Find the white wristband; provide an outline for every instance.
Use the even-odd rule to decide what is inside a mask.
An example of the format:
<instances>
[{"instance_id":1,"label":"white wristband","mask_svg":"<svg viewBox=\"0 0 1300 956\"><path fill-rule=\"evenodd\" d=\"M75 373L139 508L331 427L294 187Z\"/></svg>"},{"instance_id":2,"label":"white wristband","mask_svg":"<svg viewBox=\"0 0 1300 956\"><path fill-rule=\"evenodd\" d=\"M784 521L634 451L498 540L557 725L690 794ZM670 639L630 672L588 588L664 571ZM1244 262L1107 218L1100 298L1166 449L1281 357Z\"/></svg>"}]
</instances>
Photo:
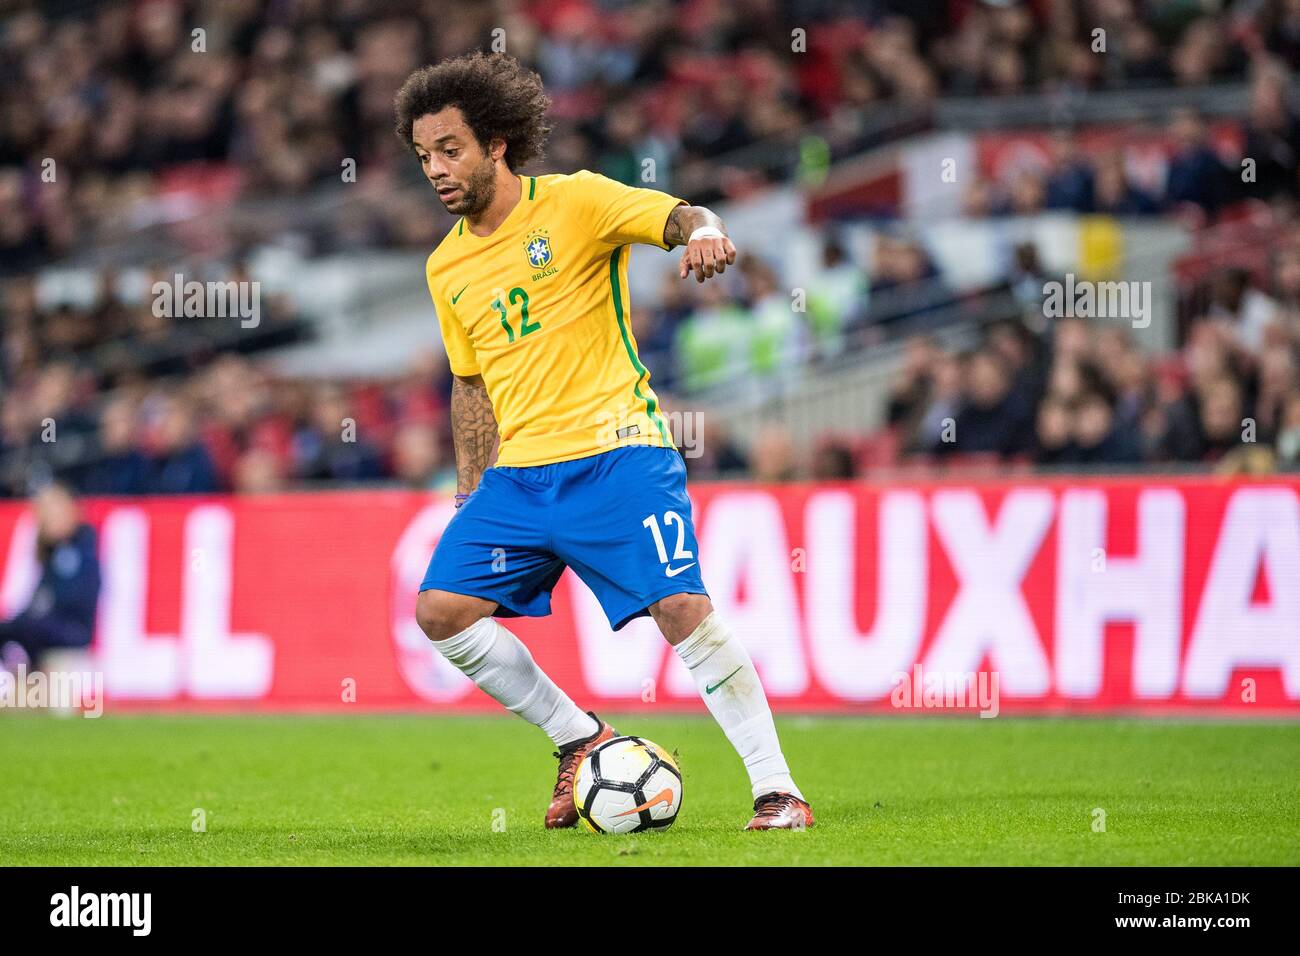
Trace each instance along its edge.
<instances>
[{"instance_id":1,"label":"white wristband","mask_svg":"<svg viewBox=\"0 0 1300 956\"><path fill-rule=\"evenodd\" d=\"M692 232L688 239L688 243L703 238L725 238L724 232L715 227L706 225L698 228Z\"/></svg>"}]
</instances>

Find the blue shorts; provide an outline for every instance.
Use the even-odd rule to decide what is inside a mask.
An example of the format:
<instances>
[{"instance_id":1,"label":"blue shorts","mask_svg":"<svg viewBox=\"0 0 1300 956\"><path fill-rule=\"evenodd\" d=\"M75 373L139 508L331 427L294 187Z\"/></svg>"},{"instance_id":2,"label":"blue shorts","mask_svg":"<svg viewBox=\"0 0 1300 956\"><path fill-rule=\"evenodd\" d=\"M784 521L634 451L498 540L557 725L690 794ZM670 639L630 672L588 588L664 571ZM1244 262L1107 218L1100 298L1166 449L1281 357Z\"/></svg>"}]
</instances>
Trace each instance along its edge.
<instances>
[{"instance_id":1,"label":"blue shorts","mask_svg":"<svg viewBox=\"0 0 1300 956\"><path fill-rule=\"evenodd\" d=\"M647 615L649 605L675 593L707 594L701 578L684 462L676 449L647 446L626 446L580 459L530 467L492 467L485 472L476 490L450 521L437 545L419 590L437 589L497 601L499 616L547 616L551 610L551 592L566 566L571 567L597 598L615 631L632 619Z\"/></svg>"}]
</instances>

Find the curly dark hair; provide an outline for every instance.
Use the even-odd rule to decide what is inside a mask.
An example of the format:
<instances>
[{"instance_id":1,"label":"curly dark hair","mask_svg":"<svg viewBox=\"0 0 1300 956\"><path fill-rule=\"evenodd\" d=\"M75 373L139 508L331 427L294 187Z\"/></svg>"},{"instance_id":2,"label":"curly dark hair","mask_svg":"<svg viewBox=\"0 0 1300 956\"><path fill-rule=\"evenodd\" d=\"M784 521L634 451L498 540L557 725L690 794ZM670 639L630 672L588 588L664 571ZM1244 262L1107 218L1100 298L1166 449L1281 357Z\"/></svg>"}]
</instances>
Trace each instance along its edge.
<instances>
[{"instance_id":1,"label":"curly dark hair","mask_svg":"<svg viewBox=\"0 0 1300 956\"><path fill-rule=\"evenodd\" d=\"M551 126L545 121L550 102L537 73L524 67L514 58L507 55L476 52L417 70L405 82L395 98L396 133L406 146L412 146L412 129L416 119L454 105L462 111L469 127L485 151L493 139L500 138L507 143L505 158L508 167L513 171L540 157Z\"/></svg>"}]
</instances>

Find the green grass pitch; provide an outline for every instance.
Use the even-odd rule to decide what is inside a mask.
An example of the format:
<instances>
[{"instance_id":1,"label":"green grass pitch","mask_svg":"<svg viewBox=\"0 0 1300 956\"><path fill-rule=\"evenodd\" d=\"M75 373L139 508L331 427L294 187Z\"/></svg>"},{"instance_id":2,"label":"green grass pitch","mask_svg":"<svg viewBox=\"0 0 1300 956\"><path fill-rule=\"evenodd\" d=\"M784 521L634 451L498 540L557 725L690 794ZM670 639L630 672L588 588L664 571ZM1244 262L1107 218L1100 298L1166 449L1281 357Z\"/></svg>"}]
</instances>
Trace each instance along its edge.
<instances>
[{"instance_id":1,"label":"green grass pitch","mask_svg":"<svg viewBox=\"0 0 1300 956\"><path fill-rule=\"evenodd\" d=\"M671 830L620 837L541 828L556 764L541 733L512 717L380 716L108 716L95 721L8 712L0 714L0 865L197 865L224 864L753 865L776 864L1139 865L1300 864L1300 723L1020 718L883 717L870 719L785 717L777 720L788 759L817 812L817 826L808 832L743 833L751 803L743 769L718 728L706 717L619 717L614 724L678 752L685 779L682 814ZM196 808L206 814L206 832L193 831ZM1097 809L1104 811L1105 833L1094 830Z\"/></svg>"}]
</instances>

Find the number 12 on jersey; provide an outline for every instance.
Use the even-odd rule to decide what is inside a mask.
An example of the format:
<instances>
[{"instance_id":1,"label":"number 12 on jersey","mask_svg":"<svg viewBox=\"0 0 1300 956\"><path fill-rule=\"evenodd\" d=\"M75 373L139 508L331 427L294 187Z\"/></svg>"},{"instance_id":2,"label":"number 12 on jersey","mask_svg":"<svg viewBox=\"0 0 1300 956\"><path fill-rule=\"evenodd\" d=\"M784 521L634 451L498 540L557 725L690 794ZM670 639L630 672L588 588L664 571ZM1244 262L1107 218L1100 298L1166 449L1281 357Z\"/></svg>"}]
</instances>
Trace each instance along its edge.
<instances>
[{"instance_id":1,"label":"number 12 on jersey","mask_svg":"<svg viewBox=\"0 0 1300 956\"><path fill-rule=\"evenodd\" d=\"M523 288L515 287L510 290L507 297L511 306L521 301L520 313L519 338L541 328L540 323L529 321L529 298L527 293ZM502 296L499 296L489 305L498 312L501 324L507 333L509 343L514 343L516 336L510 323L508 311L502 300Z\"/></svg>"}]
</instances>

